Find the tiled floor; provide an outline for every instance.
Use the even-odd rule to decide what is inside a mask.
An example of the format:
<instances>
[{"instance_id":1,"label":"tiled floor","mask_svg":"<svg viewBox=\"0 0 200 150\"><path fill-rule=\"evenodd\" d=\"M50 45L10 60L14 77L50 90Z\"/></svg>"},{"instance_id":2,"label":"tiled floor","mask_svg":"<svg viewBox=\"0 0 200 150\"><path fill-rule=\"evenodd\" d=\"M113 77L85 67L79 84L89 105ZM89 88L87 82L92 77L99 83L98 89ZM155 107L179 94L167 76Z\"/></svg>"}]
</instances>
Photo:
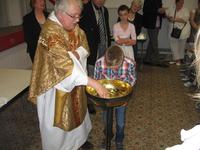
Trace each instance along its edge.
<instances>
[{"instance_id":1,"label":"tiled floor","mask_svg":"<svg viewBox=\"0 0 200 150\"><path fill-rule=\"evenodd\" d=\"M195 103L185 94L189 91L185 88L184 88L179 76L178 69L175 65L169 68L163 68L144 66L142 72L138 72L138 82L134 89L134 93L128 105L126 119L125 139L124 143L127 150L164 150L167 146L171 146L180 143L180 131L182 128L187 129L191 128L200 121L200 116L195 109ZM24 97L19 98L12 104L4 110L0 112L0 150L41 150L41 142L38 125L36 108L26 101L27 92L22 96ZM102 128L103 127L101 119L101 109L97 107L97 114L90 116L93 124L93 129L90 135L90 141L95 145L94 149L96 150L100 149L100 144L103 137ZM114 142L112 142L112 150L114 150Z\"/></svg>"}]
</instances>

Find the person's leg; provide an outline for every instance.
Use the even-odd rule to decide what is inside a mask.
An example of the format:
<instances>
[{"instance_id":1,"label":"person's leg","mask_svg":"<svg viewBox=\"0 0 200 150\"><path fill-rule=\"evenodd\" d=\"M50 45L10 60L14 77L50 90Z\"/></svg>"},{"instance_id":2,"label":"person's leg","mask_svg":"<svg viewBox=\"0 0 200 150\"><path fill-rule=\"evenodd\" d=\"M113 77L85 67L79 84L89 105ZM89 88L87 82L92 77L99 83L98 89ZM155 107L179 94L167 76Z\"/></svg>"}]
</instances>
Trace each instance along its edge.
<instances>
[{"instance_id":1,"label":"person's leg","mask_svg":"<svg viewBox=\"0 0 200 150\"><path fill-rule=\"evenodd\" d=\"M119 148L123 149L124 132L125 122L125 116L126 110L126 106L123 106L115 108L116 122L116 135L115 140L117 149L121 149Z\"/></svg>"},{"instance_id":2,"label":"person's leg","mask_svg":"<svg viewBox=\"0 0 200 150\"><path fill-rule=\"evenodd\" d=\"M180 59L183 60L185 55L185 51L186 39L183 39L178 42L180 42L179 47Z\"/></svg>"},{"instance_id":3,"label":"person's leg","mask_svg":"<svg viewBox=\"0 0 200 150\"><path fill-rule=\"evenodd\" d=\"M133 46L133 50L136 63L138 60L138 44L136 43L137 44Z\"/></svg>"},{"instance_id":4,"label":"person's leg","mask_svg":"<svg viewBox=\"0 0 200 150\"><path fill-rule=\"evenodd\" d=\"M176 50L175 51L175 57L176 65L180 66L181 64L181 60L185 59L184 58L185 52L185 46L186 40L184 39L185 40L179 39L175 39Z\"/></svg>"},{"instance_id":5,"label":"person's leg","mask_svg":"<svg viewBox=\"0 0 200 150\"><path fill-rule=\"evenodd\" d=\"M150 39L152 38L150 38L151 34L151 29L147 29L147 31L149 39L146 51L145 60L147 62L151 62L151 57L152 47Z\"/></svg>"},{"instance_id":6,"label":"person's leg","mask_svg":"<svg viewBox=\"0 0 200 150\"><path fill-rule=\"evenodd\" d=\"M170 45L172 53L173 61L175 61L179 58L178 49L177 39L173 38L170 38Z\"/></svg>"},{"instance_id":7,"label":"person's leg","mask_svg":"<svg viewBox=\"0 0 200 150\"><path fill-rule=\"evenodd\" d=\"M151 45L152 49L151 54L151 59L153 63L155 63L159 62L159 57L158 42L158 37L159 29L151 29L153 30L149 30L149 36L150 34L149 38Z\"/></svg>"},{"instance_id":8,"label":"person's leg","mask_svg":"<svg viewBox=\"0 0 200 150\"><path fill-rule=\"evenodd\" d=\"M102 113L103 125L104 129L103 130L103 134L104 136L102 140L101 147L102 150L106 149L106 141L107 127L107 112L105 108L102 108ZM113 132L113 130L111 134L111 139L112 139L114 135Z\"/></svg>"}]
</instances>

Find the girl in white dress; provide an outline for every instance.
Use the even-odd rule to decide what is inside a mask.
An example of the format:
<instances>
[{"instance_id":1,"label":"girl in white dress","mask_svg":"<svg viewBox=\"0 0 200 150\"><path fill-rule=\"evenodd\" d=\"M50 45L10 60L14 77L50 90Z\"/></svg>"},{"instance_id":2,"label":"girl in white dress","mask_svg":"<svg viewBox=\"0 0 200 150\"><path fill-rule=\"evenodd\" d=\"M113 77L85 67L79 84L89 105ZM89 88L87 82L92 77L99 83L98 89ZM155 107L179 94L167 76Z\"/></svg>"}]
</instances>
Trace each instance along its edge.
<instances>
[{"instance_id":1,"label":"girl in white dress","mask_svg":"<svg viewBox=\"0 0 200 150\"><path fill-rule=\"evenodd\" d=\"M118 23L114 24L113 30L113 34L116 44L120 46L121 47L123 51L125 56L128 57L134 61L135 61L133 50L133 45L137 44L136 43L136 39L135 26L133 24L129 23L128 18L129 10L128 6L124 5L121 5L118 9L118 13L120 20Z\"/></svg>"}]
</instances>

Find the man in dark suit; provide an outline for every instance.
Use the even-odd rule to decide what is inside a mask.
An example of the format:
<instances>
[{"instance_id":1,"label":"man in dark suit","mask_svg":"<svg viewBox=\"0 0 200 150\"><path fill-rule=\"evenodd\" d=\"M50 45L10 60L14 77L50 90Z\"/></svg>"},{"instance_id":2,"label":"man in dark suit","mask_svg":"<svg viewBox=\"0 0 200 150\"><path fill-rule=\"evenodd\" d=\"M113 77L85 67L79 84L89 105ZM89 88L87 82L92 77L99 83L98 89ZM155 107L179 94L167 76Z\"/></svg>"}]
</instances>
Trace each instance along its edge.
<instances>
[{"instance_id":1,"label":"man in dark suit","mask_svg":"<svg viewBox=\"0 0 200 150\"><path fill-rule=\"evenodd\" d=\"M96 60L104 55L105 51L110 45L111 44L110 37L109 18L108 10L107 9L104 5L105 0L92 0L90 1L84 5L82 13L82 17L79 23L80 27L85 31L88 43L90 50L90 55L87 61L88 65L88 70L89 76L93 76L94 71L94 67ZM89 112L94 113L95 113L95 110L92 104L90 103L88 104ZM103 17L100 19L100 14ZM100 22L100 20L102 20L104 21Z\"/></svg>"},{"instance_id":2,"label":"man in dark suit","mask_svg":"<svg viewBox=\"0 0 200 150\"><path fill-rule=\"evenodd\" d=\"M79 24L81 28L85 31L87 38L90 50L90 55L88 59L88 64L93 65L94 67L97 58L101 57L104 53L106 48L109 46L110 46L110 35L109 20L109 16L107 8L103 6L105 0L91 0L91 1L84 5L84 7L82 13L82 17ZM104 33L105 41L101 41L99 37L103 35L100 35L98 20L99 22L99 16L98 11L100 10L103 14L103 19ZM103 52L99 52L101 51L101 46L104 46Z\"/></svg>"},{"instance_id":3,"label":"man in dark suit","mask_svg":"<svg viewBox=\"0 0 200 150\"><path fill-rule=\"evenodd\" d=\"M162 0L146 0L144 1L143 12L143 25L147 30L149 37L149 41L145 58L145 61L152 64L157 64L159 63L159 59L158 42L158 37L159 29L161 28L162 20L163 15L164 17L165 12L165 8L162 7Z\"/></svg>"}]
</instances>

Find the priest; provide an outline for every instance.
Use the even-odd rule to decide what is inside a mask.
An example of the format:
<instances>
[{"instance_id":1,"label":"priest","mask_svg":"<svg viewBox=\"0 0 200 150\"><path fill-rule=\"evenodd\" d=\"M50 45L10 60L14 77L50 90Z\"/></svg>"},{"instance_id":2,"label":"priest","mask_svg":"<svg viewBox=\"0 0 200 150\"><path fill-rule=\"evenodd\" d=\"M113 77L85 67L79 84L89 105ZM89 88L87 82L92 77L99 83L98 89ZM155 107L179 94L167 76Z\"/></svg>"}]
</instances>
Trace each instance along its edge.
<instances>
[{"instance_id":1,"label":"priest","mask_svg":"<svg viewBox=\"0 0 200 150\"><path fill-rule=\"evenodd\" d=\"M81 12L81 0L56 0L54 10L49 17L43 26L41 32L39 39L33 66L32 75L29 92L29 100L37 105L38 116L43 150L76 150L86 142L89 133L91 129L91 123L87 109L87 104L84 85L89 85L96 89L98 93L101 97L107 97L108 93L106 89L94 79L88 77L85 70L86 66L86 60L89 54L85 33L79 28L78 24Z\"/></svg>"}]
</instances>

